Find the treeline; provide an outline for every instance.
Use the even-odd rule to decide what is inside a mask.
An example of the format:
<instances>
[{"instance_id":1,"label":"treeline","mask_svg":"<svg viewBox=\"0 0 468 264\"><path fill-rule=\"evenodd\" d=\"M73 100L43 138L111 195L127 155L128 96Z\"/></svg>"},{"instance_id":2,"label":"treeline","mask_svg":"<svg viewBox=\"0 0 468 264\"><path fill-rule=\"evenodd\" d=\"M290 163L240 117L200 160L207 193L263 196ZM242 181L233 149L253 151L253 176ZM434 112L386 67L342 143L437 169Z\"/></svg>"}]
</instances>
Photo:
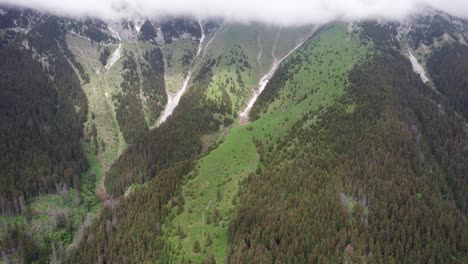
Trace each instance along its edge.
<instances>
[{"instance_id":1,"label":"treeline","mask_svg":"<svg viewBox=\"0 0 468 264\"><path fill-rule=\"evenodd\" d=\"M185 18L175 18L161 23L160 26L166 44L171 43L173 38L181 38L182 35L187 32L192 36L200 40L202 31L200 26L196 20Z\"/></svg>"},{"instance_id":2,"label":"treeline","mask_svg":"<svg viewBox=\"0 0 468 264\"><path fill-rule=\"evenodd\" d=\"M241 189L240 204L229 226L228 237L227 263L328 263L332 262L415 263L468 262L466 238L468 234L467 209L467 193L468 157L466 149L468 138L462 122L446 103L414 74L408 61L397 52L385 53L354 69L349 74L350 85L341 103L329 108L307 114L293 128L287 137L274 148L266 148L262 153L265 167L249 177ZM317 120L315 126L307 127L302 124L313 118ZM356 104L353 112L347 111L349 103ZM263 143L257 142L260 150Z\"/></svg>"},{"instance_id":3,"label":"treeline","mask_svg":"<svg viewBox=\"0 0 468 264\"><path fill-rule=\"evenodd\" d=\"M468 70L468 47L458 44L452 44L450 45L446 45L432 54L427 63L430 75L434 83L439 91L444 94L456 110L463 114L463 116L468 120L468 80L467 76Z\"/></svg>"},{"instance_id":4,"label":"treeline","mask_svg":"<svg viewBox=\"0 0 468 264\"><path fill-rule=\"evenodd\" d=\"M427 16L418 18L417 23L417 27L415 27L411 35L411 38L413 47L418 47L422 44L429 45L433 45L434 39L443 37L444 33L453 38L453 39L457 41L461 38L464 39L463 34L460 34L458 27L455 22L450 21L451 18L438 14L433 16Z\"/></svg>"},{"instance_id":5,"label":"treeline","mask_svg":"<svg viewBox=\"0 0 468 264\"><path fill-rule=\"evenodd\" d=\"M76 19L78 20L69 20L65 21L67 29L75 33L79 34L88 38L93 42L101 43L104 42L112 42L116 40L115 38L111 36L107 33L108 29L107 25L101 20L95 18L91 19L87 18L83 20Z\"/></svg>"},{"instance_id":6,"label":"treeline","mask_svg":"<svg viewBox=\"0 0 468 264\"><path fill-rule=\"evenodd\" d=\"M22 211L28 198L41 193L55 192L56 186L63 183L70 187L79 186L80 174L86 170L87 164L80 146L80 140L87 111L87 100L81 88L80 80L69 62L75 58L68 57L66 45L63 40L62 32L55 19L51 18L31 31L27 38L29 45L35 49L35 54L27 50L15 46L26 37L18 34L15 42L0 48L1 71L0 76L0 87L2 94L0 101L0 150L1 154L0 162L2 170L0 180L0 209L2 214L17 213ZM32 57L47 55L47 68Z\"/></svg>"},{"instance_id":7,"label":"treeline","mask_svg":"<svg viewBox=\"0 0 468 264\"><path fill-rule=\"evenodd\" d=\"M54 17L50 17L43 21L37 22L26 36L21 32L12 33L14 37L10 38L0 48L0 89L2 95L0 99L0 167L0 214L16 214L23 221L3 225L4 231L0 240L0 250L8 263L10 256L17 257L24 263L46 263L51 253L54 242L68 240L71 236L73 227L66 214L55 215L57 227L65 231L58 236L46 234L34 238L26 224L30 224L35 211L27 205L31 197L48 193L68 193L68 188L73 187L79 189L84 186L79 179L88 167L80 142L87 113L87 99L81 87L80 76L85 83L88 78L83 68L76 60L68 48L64 36L65 31L60 20ZM28 43L25 47L22 43Z\"/></svg>"}]
</instances>

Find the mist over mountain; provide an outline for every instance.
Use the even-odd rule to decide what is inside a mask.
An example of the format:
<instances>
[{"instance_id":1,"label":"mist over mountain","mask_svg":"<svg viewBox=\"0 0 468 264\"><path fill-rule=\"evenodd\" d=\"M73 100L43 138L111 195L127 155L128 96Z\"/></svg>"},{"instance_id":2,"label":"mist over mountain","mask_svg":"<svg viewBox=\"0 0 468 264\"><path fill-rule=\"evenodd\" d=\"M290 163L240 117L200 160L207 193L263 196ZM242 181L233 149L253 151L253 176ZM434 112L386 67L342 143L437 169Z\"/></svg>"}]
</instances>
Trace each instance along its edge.
<instances>
[{"instance_id":1,"label":"mist over mountain","mask_svg":"<svg viewBox=\"0 0 468 264\"><path fill-rule=\"evenodd\" d=\"M70 0L0 0L0 4L9 4L20 7L31 8L66 16L89 16L104 19L122 19L137 15L152 18L160 16L192 16L199 18L221 17L230 20L241 22L257 21L282 25L295 25L327 22L336 19L359 19L376 18L401 19L410 13L420 11L421 7L428 6L462 17L468 17L468 2L461 0L396 0L392 1L384 0L298 0L283 1L251 0L226 1L208 0L193 1L179 0L166 1L162 0L105 0L101 1L87 0L78 1Z\"/></svg>"}]
</instances>

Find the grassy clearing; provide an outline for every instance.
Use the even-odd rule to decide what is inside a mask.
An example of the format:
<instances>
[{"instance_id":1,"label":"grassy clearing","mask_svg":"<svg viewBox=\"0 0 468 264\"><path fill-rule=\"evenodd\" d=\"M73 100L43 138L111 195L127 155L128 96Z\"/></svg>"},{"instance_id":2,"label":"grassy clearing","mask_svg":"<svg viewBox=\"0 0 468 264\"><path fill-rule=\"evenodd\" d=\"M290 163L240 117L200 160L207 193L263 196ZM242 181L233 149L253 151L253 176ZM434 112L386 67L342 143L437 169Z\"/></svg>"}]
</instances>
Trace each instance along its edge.
<instances>
[{"instance_id":1,"label":"grassy clearing","mask_svg":"<svg viewBox=\"0 0 468 264\"><path fill-rule=\"evenodd\" d=\"M264 140L272 136L271 144L283 136L302 115L312 110L316 110L321 106L331 105L343 93L347 74L352 65L369 56L369 47L360 46L360 41L356 35L348 40L345 25L337 24L325 30L312 40L310 44L297 52L295 56L302 56L303 64L290 67L295 73L280 92L278 99L270 105L267 111L260 119L245 126L234 124L228 135L218 147L200 160L194 177L185 181L182 191L185 202L184 210L178 214L175 208L172 214L173 219L165 226L166 233L173 245L178 251L175 257L179 262L183 259L199 262L207 255L214 254L219 264L223 263L227 240L227 227L237 203L237 195L241 181L250 173L254 173L259 164L257 149L253 142L253 138ZM199 241L201 248L200 253L195 253L193 249L195 241ZM181 238L177 231L179 225L187 237Z\"/></svg>"},{"instance_id":2,"label":"grassy clearing","mask_svg":"<svg viewBox=\"0 0 468 264\"><path fill-rule=\"evenodd\" d=\"M203 254L195 254L192 251L193 244L197 239L205 249L209 235L213 241L212 245L207 247L208 251L214 253L218 259L222 259L227 242L226 229L231 216L240 182L249 172L254 172L258 163L258 155L251 137L246 137L244 127L236 126L230 132L222 144L199 162L198 167L198 176L186 182L182 192L185 202L184 211L173 220L170 225L172 232L171 241L177 246L181 245L186 258L201 261ZM187 235L186 239L180 240L175 231L179 225ZM218 209L217 217L212 217Z\"/></svg>"}]
</instances>

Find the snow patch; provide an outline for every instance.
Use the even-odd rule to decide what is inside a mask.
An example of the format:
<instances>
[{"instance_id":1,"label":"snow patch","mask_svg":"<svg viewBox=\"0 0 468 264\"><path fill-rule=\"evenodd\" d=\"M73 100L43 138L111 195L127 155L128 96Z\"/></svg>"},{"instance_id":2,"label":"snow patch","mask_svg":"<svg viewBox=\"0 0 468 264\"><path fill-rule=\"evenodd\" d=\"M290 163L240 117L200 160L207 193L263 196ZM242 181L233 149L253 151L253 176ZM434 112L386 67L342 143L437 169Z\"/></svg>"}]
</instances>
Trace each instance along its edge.
<instances>
[{"instance_id":1,"label":"snow patch","mask_svg":"<svg viewBox=\"0 0 468 264\"><path fill-rule=\"evenodd\" d=\"M410 50L408 50L409 59L410 59L414 72L421 76L421 80L425 83L427 83L429 80L423 67L418 61L416 57L412 54Z\"/></svg>"},{"instance_id":2,"label":"snow patch","mask_svg":"<svg viewBox=\"0 0 468 264\"><path fill-rule=\"evenodd\" d=\"M320 26L316 26L313 31L309 34L287 54L285 56L278 60L276 58L267 74L264 75L260 80L258 84L258 88L253 91L253 96L249 102L248 103L245 109L240 115L240 117L246 117L249 115L250 111L255 103L259 96L265 88L271 78L272 78L278 67L281 63L283 61L306 42L317 30ZM273 49L274 54L274 50L275 46ZM273 57L275 57L273 53Z\"/></svg>"},{"instance_id":3,"label":"snow patch","mask_svg":"<svg viewBox=\"0 0 468 264\"><path fill-rule=\"evenodd\" d=\"M6 11L2 9L0 9L0 15L2 15L2 16L8 13L6 12L8 11Z\"/></svg>"},{"instance_id":4,"label":"snow patch","mask_svg":"<svg viewBox=\"0 0 468 264\"><path fill-rule=\"evenodd\" d=\"M174 95L167 93L168 100L162 115L158 122L158 126L166 121L167 119L173 112L179 103L182 96L185 92L188 86L192 74L192 70L198 65L194 65L188 72L183 82L181 89ZM201 28L202 35L200 39L196 55L193 60L192 64L203 51L203 56L205 55L206 49L211 42L215 38L213 37L204 48L203 43L205 39L205 33L201 21L198 22Z\"/></svg>"},{"instance_id":5,"label":"snow patch","mask_svg":"<svg viewBox=\"0 0 468 264\"><path fill-rule=\"evenodd\" d=\"M108 61L108 62L105 66L105 68L107 71L120 59L121 55L121 50L122 44L119 44L118 48L116 49Z\"/></svg>"},{"instance_id":6,"label":"snow patch","mask_svg":"<svg viewBox=\"0 0 468 264\"><path fill-rule=\"evenodd\" d=\"M200 53L201 52L203 47L202 44L205 38L205 36L203 26L199 20L199 25L201 29L202 33L202 35L199 41L199 44L197 52L195 57L198 57Z\"/></svg>"},{"instance_id":7,"label":"snow patch","mask_svg":"<svg viewBox=\"0 0 468 264\"><path fill-rule=\"evenodd\" d=\"M134 17L132 20L133 26L134 24L135 29L139 34L140 32L141 28L144 23L144 19L140 17Z\"/></svg>"},{"instance_id":8,"label":"snow patch","mask_svg":"<svg viewBox=\"0 0 468 264\"><path fill-rule=\"evenodd\" d=\"M142 25L134 24L135 28L138 33L140 33L140 32Z\"/></svg>"},{"instance_id":9,"label":"snow patch","mask_svg":"<svg viewBox=\"0 0 468 264\"><path fill-rule=\"evenodd\" d=\"M114 52L108 61L108 62L105 66L105 68L107 71L119 60L121 56L121 51L122 45L120 42L119 45L117 49ZM117 31L110 27L108 27L109 31L111 32L114 37L120 41L121 39L120 35Z\"/></svg>"},{"instance_id":10,"label":"snow patch","mask_svg":"<svg viewBox=\"0 0 468 264\"><path fill-rule=\"evenodd\" d=\"M29 44L27 39L26 39L21 42L23 47L25 47L25 49L29 50L30 48Z\"/></svg>"}]
</instances>

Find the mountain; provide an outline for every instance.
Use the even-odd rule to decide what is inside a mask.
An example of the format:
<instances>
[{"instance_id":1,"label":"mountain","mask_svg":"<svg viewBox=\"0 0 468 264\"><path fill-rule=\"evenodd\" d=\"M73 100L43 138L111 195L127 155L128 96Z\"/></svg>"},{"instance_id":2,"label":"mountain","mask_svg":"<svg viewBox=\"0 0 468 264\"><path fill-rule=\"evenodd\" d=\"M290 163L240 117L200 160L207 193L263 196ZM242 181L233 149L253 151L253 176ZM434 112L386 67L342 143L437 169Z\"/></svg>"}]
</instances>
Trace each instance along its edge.
<instances>
[{"instance_id":1,"label":"mountain","mask_svg":"<svg viewBox=\"0 0 468 264\"><path fill-rule=\"evenodd\" d=\"M199 20L192 17L161 17L157 19L131 15L121 21L106 21L95 18L60 17L32 10L0 6L0 88L2 92L0 103L0 165L0 248L3 262L46 263L260 263L399 262L463 263L467 261L468 139L467 113L468 21L427 7L401 21L378 20L336 21L320 25L280 27L258 23L242 24L221 19Z\"/></svg>"}]
</instances>

